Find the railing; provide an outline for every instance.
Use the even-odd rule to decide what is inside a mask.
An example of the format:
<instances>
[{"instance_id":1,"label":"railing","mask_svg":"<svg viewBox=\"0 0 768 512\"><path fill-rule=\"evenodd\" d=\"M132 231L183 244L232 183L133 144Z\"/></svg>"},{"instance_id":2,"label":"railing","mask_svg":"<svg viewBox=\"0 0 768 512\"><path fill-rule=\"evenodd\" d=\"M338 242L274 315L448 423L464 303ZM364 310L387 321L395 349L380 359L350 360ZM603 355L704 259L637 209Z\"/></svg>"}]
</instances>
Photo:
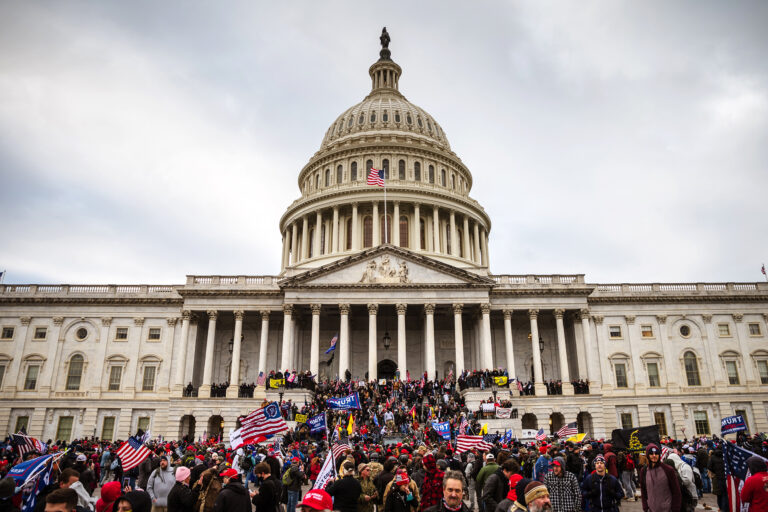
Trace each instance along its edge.
<instances>
[{"instance_id":1,"label":"railing","mask_svg":"<svg viewBox=\"0 0 768 512\"><path fill-rule=\"evenodd\" d=\"M566 275L543 275L527 274L525 275L491 275L490 277L499 285L528 285L532 286L547 285L567 285L584 284L584 274Z\"/></svg>"},{"instance_id":2,"label":"railing","mask_svg":"<svg viewBox=\"0 0 768 512\"><path fill-rule=\"evenodd\" d=\"M78 284L42 285L0 285L0 295L12 296L33 295L44 295L48 296L55 295L73 296L94 295L106 296L113 295L148 295L177 296L176 291L181 286L175 285L82 285Z\"/></svg>"},{"instance_id":3,"label":"railing","mask_svg":"<svg viewBox=\"0 0 768 512\"><path fill-rule=\"evenodd\" d=\"M198 286L231 287L259 286L272 287L277 284L277 277L268 275L256 276L247 276L243 275L235 276L226 276L214 275L212 276L187 276L187 286Z\"/></svg>"},{"instance_id":4,"label":"railing","mask_svg":"<svg viewBox=\"0 0 768 512\"><path fill-rule=\"evenodd\" d=\"M640 284L632 283L610 284L596 284L596 292L611 294L615 293L624 294L651 293L698 293L705 294L713 292L768 292L768 283L757 282L759 283L656 283Z\"/></svg>"}]
</instances>

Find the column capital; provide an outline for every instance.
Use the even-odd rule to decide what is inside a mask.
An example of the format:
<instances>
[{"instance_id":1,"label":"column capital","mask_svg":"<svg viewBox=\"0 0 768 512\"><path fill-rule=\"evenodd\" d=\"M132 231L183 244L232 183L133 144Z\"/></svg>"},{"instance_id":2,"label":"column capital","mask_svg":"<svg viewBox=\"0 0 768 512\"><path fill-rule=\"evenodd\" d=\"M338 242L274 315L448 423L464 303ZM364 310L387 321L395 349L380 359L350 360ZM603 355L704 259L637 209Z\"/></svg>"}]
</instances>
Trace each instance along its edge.
<instances>
[{"instance_id":1,"label":"column capital","mask_svg":"<svg viewBox=\"0 0 768 512\"><path fill-rule=\"evenodd\" d=\"M413 202L412 204L414 208L420 208L421 204L420 202Z\"/></svg>"},{"instance_id":2,"label":"column capital","mask_svg":"<svg viewBox=\"0 0 768 512\"><path fill-rule=\"evenodd\" d=\"M529 319L533 320L537 319L539 311L539 309L537 309L533 308L528 310Z\"/></svg>"},{"instance_id":3,"label":"column capital","mask_svg":"<svg viewBox=\"0 0 768 512\"><path fill-rule=\"evenodd\" d=\"M20 321L22 325L27 326L31 323L31 317L27 316L22 316L24 317L20 317Z\"/></svg>"},{"instance_id":4,"label":"column capital","mask_svg":"<svg viewBox=\"0 0 768 512\"><path fill-rule=\"evenodd\" d=\"M283 309L284 315L292 315L294 307L294 305L292 304L283 304Z\"/></svg>"},{"instance_id":5,"label":"column capital","mask_svg":"<svg viewBox=\"0 0 768 512\"><path fill-rule=\"evenodd\" d=\"M350 311L350 304L346 303L341 303L343 304L339 304L339 306L340 314L344 315L348 315Z\"/></svg>"},{"instance_id":6,"label":"column capital","mask_svg":"<svg viewBox=\"0 0 768 512\"><path fill-rule=\"evenodd\" d=\"M504 320L511 320L512 314L513 316L514 309L506 308L502 310L503 312Z\"/></svg>"},{"instance_id":7,"label":"column capital","mask_svg":"<svg viewBox=\"0 0 768 512\"><path fill-rule=\"evenodd\" d=\"M171 317L167 318L167 323L169 327L173 327L177 324L178 320L178 317Z\"/></svg>"},{"instance_id":8,"label":"column capital","mask_svg":"<svg viewBox=\"0 0 768 512\"><path fill-rule=\"evenodd\" d=\"M314 303L316 304L310 304L310 308L313 316L316 315L320 315L322 308L322 304L318 304Z\"/></svg>"},{"instance_id":9,"label":"column capital","mask_svg":"<svg viewBox=\"0 0 768 512\"><path fill-rule=\"evenodd\" d=\"M216 310L209 310L206 312L209 318L209 320L216 320L218 316L218 311Z\"/></svg>"},{"instance_id":10,"label":"column capital","mask_svg":"<svg viewBox=\"0 0 768 512\"><path fill-rule=\"evenodd\" d=\"M351 203L352 207L356 209L358 208L359 204L359 202L355 201Z\"/></svg>"},{"instance_id":11,"label":"column capital","mask_svg":"<svg viewBox=\"0 0 768 512\"><path fill-rule=\"evenodd\" d=\"M562 320L564 316L565 312L565 310L561 308L554 310L554 315L556 319L558 319Z\"/></svg>"},{"instance_id":12,"label":"column capital","mask_svg":"<svg viewBox=\"0 0 768 512\"><path fill-rule=\"evenodd\" d=\"M656 319L659 324L665 324L667 319L667 315L656 315Z\"/></svg>"},{"instance_id":13,"label":"column capital","mask_svg":"<svg viewBox=\"0 0 768 512\"><path fill-rule=\"evenodd\" d=\"M181 312L182 320L190 320L192 315L192 312L189 310L182 310Z\"/></svg>"},{"instance_id":14,"label":"column capital","mask_svg":"<svg viewBox=\"0 0 768 512\"><path fill-rule=\"evenodd\" d=\"M400 203L400 201L393 201L393 205L397 207L399 207Z\"/></svg>"},{"instance_id":15,"label":"column capital","mask_svg":"<svg viewBox=\"0 0 768 512\"><path fill-rule=\"evenodd\" d=\"M143 326L145 321L145 318L143 317L136 317L132 320L134 320L134 324L137 326Z\"/></svg>"},{"instance_id":16,"label":"column capital","mask_svg":"<svg viewBox=\"0 0 768 512\"><path fill-rule=\"evenodd\" d=\"M594 314L593 319L596 325L600 325L603 323L604 317L605 316L599 315L595 315Z\"/></svg>"},{"instance_id":17,"label":"column capital","mask_svg":"<svg viewBox=\"0 0 768 512\"><path fill-rule=\"evenodd\" d=\"M397 314L400 315L404 315L406 314L407 306L409 306L405 303L397 303L396 306Z\"/></svg>"},{"instance_id":18,"label":"column capital","mask_svg":"<svg viewBox=\"0 0 768 512\"><path fill-rule=\"evenodd\" d=\"M197 323L199 319L197 314L193 313L191 313L190 318L190 323L193 324L197 324Z\"/></svg>"},{"instance_id":19,"label":"column capital","mask_svg":"<svg viewBox=\"0 0 768 512\"><path fill-rule=\"evenodd\" d=\"M424 305L424 309L425 313L429 315L433 315L436 307L434 303L425 303Z\"/></svg>"},{"instance_id":20,"label":"column capital","mask_svg":"<svg viewBox=\"0 0 768 512\"><path fill-rule=\"evenodd\" d=\"M269 310L262 310L259 312L261 317L262 321L269 320L270 312Z\"/></svg>"},{"instance_id":21,"label":"column capital","mask_svg":"<svg viewBox=\"0 0 768 512\"><path fill-rule=\"evenodd\" d=\"M741 313L733 313L732 316L734 320L736 323L740 323L741 322L743 318L743 314Z\"/></svg>"},{"instance_id":22,"label":"column capital","mask_svg":"<svg viewBox=\"0 0 768 512\"><path fill-rule=\"evenodd\" d=\"M462 314L464 305L461 303L454 303L453 305L452 303L452 308L455 315L460 315Z\"/></svg>"},{"instance_id":23,"label":"column capital","mask_svg":"<svg viewBox=\"0 0 768 512\"><path fill-rule=\"evenodd\" d=\"M378 311L379 306L375 303L369 303L367 306L368 311L370 316L371 315L376 315Z\"/></svg>"},{"instance_id":24,"label":"column capital","mask_svg":"<svg viewBox=\"0 0 768 512\"><path fill-rule=\"evenodd\" d=\"M234 310L233 312L235 320L243 321L244 317L245 314L243 310Z\"/></svg>"},{"instance_id":25,"label":"column capital","mask_svg":"<svg viewBox=\"0 0 768 512\"><path fill-rule=\"evenodd\" d=\"M590 313L589 309L584 308L579 310L579 314L582 319L589 319L590 317Z\"/></svg>"},{"instance_id":26,"label":"column capital","mask_svg":"<svg viewBox=\"0 0 768 512\"><path fill-rule=\"evenodd\" d=\"M334 212L338 212L339 211L339 207L340 206L336 205L332 207Z\"/></svg>"},{"instance_id":27,"label":"column capital","mask_svg":"<svg viewBox=\"0 0 768 512\"><path fill-rule=\"evenodd\" d=\"M53 317L53 321L54 325L62 325L64 320L64 317L58 316L57 317ZM109 325L110 322L111 323L112 318L110 317L109 317L102 318L102 321L103 325ZM109 323L105 324L104 323L104 322L105 318Z\"/></svg>"},{"instance_id":28,"label":"column capital","mask_svg":"<svg viewBox=\"0 0 768 512\"><path fill-rule=\"evenodd\" d=\"M488 303L481 303L480 306L481 313L484 315L486 314L490 314L491 309L491 305Z\"/></svg>"},{"instance_id":29,"label":"column capital","mask_svg":"<svg viewBox=\"0 0 768 512\"><path fill-rule=\"evenodd\" d=\"M636 317L635 315L625 315L625 319L628 325L634 324Z\"/></svg>"},{"instance_id":30,"label":"column capital","mask_svg":"<svg viewBox=\"0 0 768 512\"><path fill-rule=\"evenodd\" d=\"M707 324L711 323L713 315L709 314L703 314L702 317L703 322Z\"/></svg>"}]
</instances>

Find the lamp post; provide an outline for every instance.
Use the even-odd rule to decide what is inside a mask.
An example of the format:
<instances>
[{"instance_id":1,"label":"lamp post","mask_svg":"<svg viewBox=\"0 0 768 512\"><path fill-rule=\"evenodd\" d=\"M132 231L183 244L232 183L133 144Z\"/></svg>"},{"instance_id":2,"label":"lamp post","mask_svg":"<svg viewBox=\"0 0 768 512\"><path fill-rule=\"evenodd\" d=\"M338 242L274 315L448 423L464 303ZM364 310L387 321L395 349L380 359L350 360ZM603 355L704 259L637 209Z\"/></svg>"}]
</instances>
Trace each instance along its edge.
<instances>
[{"instance_id":1,"label":"lamp post","mask_svg":"<svg viewBox=\"0 0 768 512\"><path fill-rule=\"evenodd\" d=\"M382 339L385 350L389 349L391 345L391 338L387 330L385 332Z\"/></svg>"}]
</instances>

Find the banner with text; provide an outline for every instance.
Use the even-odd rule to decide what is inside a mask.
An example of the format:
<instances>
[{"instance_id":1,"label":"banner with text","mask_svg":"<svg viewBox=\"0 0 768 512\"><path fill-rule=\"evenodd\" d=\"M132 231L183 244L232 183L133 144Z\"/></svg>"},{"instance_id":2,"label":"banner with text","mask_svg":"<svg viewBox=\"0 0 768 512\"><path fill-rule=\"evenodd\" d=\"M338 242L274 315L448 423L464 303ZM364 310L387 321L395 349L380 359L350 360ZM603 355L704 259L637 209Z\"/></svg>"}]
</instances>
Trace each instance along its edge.
<instances>
[{"instance_id":1,"label":"banner with text","mask_svg":"<svg viewBox=\"0 0 768 512\"><path fill-rule=\"evenodd\" d=\"M352 409L361 409L359 397L359 393L355 393L345 397L337 398L331 398L326 400L327 405L329 409L339 410Z\"/></svg>"},{"instance_id":2,"label":"banner with text","mask_svg":"<svg viewBox=\"0 0 768 512\"><path fill-rule=\"evenodd\" d=\"M308 419L307 423L311 428L311 433L315 433L323 431L327 428L326 425L326 417L325 413L321 413Z\"/></svg>"},{"instance_id":3,"label":"banner with text","mask_svg":"<svg viewBox=\"0 0 768 512\"><path fill-rule=\"evenodd\" d=\"M727 417L721 419L721 434L725 435L747 430L746 423L742 415L736 415Z\"/></svg>"},{"instance_id":4,"label":"banner with text","mask_svg":"<svg viewBox=\"0 0 768 512\"><path fill-rule=\"evenodd\" d=\"M450 426L449 422L440 422L436 423L431 423L433 428L442 438L446 440L450 440Z\"/></svg>"},{"instance_id":5,"label":"banner with text","mask_svg":"<svg viewBox=\"0 0 768 512\"><path fill-rule=\"evenodd\" d=\"M510 419L511 417L512 408L505 408L500 407L496 408L496 418L503 419Z\"/></svg>"},{"instance_id":6,"label":"banner with text","mask_svg":"<svg viewBox=\"0 0 768 512\"><path fill-rule=\"evenodd\" d=\"M305 414L296 414L294 418L294 420L298 423L307 423L308 416Z\"/></svg>"}]
</instances>

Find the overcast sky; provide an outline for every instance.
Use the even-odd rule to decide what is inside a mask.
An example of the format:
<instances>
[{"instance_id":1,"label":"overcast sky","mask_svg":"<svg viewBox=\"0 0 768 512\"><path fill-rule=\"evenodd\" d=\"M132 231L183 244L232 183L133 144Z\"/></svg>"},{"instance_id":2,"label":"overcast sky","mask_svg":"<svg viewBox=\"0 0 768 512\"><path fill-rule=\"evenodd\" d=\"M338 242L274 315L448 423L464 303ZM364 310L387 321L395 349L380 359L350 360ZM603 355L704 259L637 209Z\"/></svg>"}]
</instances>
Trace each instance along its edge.
<instances>
[{"instance_id":1,"label":"overcast sky","mask_svg":"<svg viewBox=\"0 0 768 512\"><path fill-rule=\"evenodd\" d=\"M768 257L768 2L649 1L495 2L440 1L428 2L274 2L146 1L38 2L5 0L0 5L0 270L7 270L5 283L182 283L186 274L277 274L281 251L278 219L299 193L296 177L336 117L370 92L368 68L378 57L381 26L389 28L393 60L402 66L401 93L435 117L475 179L471 194L491 216L490 257L492 273L585 273L588 282L762 281L760 266Z\"/></svg>"}]
</instances>

